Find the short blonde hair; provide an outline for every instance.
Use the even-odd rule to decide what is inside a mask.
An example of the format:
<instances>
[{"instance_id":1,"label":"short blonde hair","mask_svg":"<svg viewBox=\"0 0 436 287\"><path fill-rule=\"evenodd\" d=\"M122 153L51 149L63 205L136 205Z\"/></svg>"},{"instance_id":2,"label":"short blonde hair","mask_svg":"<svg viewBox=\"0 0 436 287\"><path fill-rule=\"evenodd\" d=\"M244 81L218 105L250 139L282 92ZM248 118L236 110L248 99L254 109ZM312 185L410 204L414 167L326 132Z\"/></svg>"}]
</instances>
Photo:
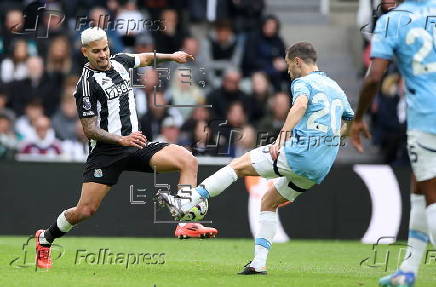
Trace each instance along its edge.
<instances>
[{"instance_id":1,"label":"short blonde hair","mask_svg":"<svg viewBox=\"0 0 436 287\"><path fill-rule=\"evenodd\" d=\"M81 41L82 45L86 45L92 42L102 39L107 38L106 32L102 29L98 27L92 27L85 30L81 33Z\"/></svg>"}]
</instances>

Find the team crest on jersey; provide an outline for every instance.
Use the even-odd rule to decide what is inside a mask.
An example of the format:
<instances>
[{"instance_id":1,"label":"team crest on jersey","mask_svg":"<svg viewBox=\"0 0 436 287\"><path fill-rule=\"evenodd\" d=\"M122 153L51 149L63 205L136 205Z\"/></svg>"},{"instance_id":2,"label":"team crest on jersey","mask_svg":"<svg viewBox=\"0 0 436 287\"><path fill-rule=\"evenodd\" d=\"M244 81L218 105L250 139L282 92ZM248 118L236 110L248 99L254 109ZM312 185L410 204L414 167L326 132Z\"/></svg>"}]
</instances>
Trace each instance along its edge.
<instances>
[{"instance_id":1,"label":"team crest on jersey","mask_svg":"<svg viewBox=\"0 0 436 287\"><path fill-rule=\"evenodd\" d=\"M91 104L90 100L88 96L84 96L86 97L83 97L83 108L86 110L90 110L91 108Z\"/></svg>"},{"instance_id":2,"label":"team crest on jersey","mask_svg":"<svg viewBox=\"0 0 436 287\"><path fill-rule=\"evenodd\" d=\"M94 176L94 177L99 178L103 176L103 173L101 169L95 169Z\"/></svg>"}]
</instances>

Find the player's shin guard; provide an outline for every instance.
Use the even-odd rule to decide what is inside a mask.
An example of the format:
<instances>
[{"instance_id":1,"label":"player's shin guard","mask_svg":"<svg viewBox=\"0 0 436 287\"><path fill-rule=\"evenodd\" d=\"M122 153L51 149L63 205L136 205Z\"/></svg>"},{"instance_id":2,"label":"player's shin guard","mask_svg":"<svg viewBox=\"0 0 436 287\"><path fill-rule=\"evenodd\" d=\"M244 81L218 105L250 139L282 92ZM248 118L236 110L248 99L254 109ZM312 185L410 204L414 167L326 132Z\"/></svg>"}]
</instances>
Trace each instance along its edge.
<instances>
[{"instance_id":1,"label":"player's shin guard","mask_svg":"<svg viewBox=\"0 0 436 287\"><path fill-rule=\"evenodd\" d=\"M214 197L218 195L222 192L238 179L238 177L234 169L228 165L216 172L212 175L207 178L197 187L197 191L201 197L205 198Z\"/></svg>"},{"instance_id":2,"label":"player's shin guard","mask_svg":"<svg viewBox=\"0 0 436 287\"><path fill-rule=\"evenodd\" d=\"M271 247L272 241L275 235L277 228L277 213L272 211L261 211L259 215L259 225L255 240L255 255L253 260L250 266L256 269L261 269L266 267L266 264L268 253Z\"/></svg>"},{"instance_id":3,"label":"player's shin guard","mask_svg":"<svg viewBox=\"0 0 436 287\"><path fill-rule=\"evenodd\" d=\"M424 195L411 194L411 201L410 222L409 229L408 246L405 258L400 267L400 270L407 272L411 272L417 274L421 260L427 247L427 244L429 240L428 233L427 219L426 210L426 201Z\"/></svg>"},{"instance_id":4,"label":"player's shin guard","mask_svg":"<svg viewBox=\"0 0 436 287\"><path fill-rule=\"evenodd\" d=\"M58 217L55 223L51 225L48 229L41 233L39 240L41 245L49 245L53 243L54 239L62 237L63 235L72 229L73 225L68 222L65 216L65 211L63 211Z\"/></svg>"}]
</instances>

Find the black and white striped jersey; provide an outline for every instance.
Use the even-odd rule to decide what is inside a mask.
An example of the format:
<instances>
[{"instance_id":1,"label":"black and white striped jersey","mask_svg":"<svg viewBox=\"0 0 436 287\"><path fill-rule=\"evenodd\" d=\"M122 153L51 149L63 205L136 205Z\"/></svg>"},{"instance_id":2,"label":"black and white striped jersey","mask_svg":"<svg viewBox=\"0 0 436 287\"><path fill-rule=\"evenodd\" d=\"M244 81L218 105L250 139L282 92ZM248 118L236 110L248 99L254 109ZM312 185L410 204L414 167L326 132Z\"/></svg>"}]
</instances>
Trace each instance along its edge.
<instances>
[{"instance_id":1,"label":"black and white striped jersey","mask_svg":"<svg viewBox=\"0 0 436 287\"><path fill-rule=\"evenodd\" d=\"M136 112L135 99L132 88L129 70L139 66L140 61L138 56L123 54L116 54L110 58L111 68L106 71L101 71L91 68L87 62L84 67L80 78L77 84L75 94L77 109L80 118L97 117L97 124L100 128L105 130L110 133L124 136L139 130L138 119ZM90 153L95 150L95 152L104 151L102 152L114 151L121 152L123 147L90 140Z\"/></svg>"}]
</instances>

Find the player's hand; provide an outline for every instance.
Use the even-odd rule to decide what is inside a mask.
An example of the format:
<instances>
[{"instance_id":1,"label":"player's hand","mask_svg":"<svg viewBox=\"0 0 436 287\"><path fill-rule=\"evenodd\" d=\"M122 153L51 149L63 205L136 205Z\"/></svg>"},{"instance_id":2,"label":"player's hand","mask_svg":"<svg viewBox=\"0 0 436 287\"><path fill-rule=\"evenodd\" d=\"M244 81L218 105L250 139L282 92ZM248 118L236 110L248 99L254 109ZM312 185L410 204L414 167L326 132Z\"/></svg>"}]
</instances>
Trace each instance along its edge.
<instances>
[{"instance_id":1,"label":"player's hand","mask_svg":"<svg viewBox=\"0 0 436 287\"><path fill-rule=\"evenodd\" d=\"M172 54L173 60L174 61L178 63L187 63L189 61L193 61L194 59L194 57L193 56L182 51L177 51Z\"/></svg>"},{"instance_id":2,"label":"player's hand","mask_svg":"<svg viewBox=\"0 0 436 287\"><path fill-rule=\"evenodd\" d=\"M279 141L277 141L269 147L269 151L271 156L274 161L278 158L279 154L280 146Z\"/></svg>"},{"instance_id":3,"label":"player's hand","mask_svg":"<svg viewBox=\"0 0 436 287\"><path fill-rule=\"evenodd\" d=\"M142 149L146 145L148 141L144 135L140 131L136 131L127 136L122 136L120 140L120 145L123 146L130 146L137 147Z\"/></svg>"},{"instance_id":4,"label":"player's hand","mask_svg":"<svg viewBox=\"0 0 436 287\"><path fill-rule=\"evenodd\" d=\"M363 121L364 120L353 121L351 128L351 142L354 147L357 151L362 152L364 151L360 136L361 132L365 137L365 138L370 139L371 135L367 126Z\"/></svg>"}]
</instances>

